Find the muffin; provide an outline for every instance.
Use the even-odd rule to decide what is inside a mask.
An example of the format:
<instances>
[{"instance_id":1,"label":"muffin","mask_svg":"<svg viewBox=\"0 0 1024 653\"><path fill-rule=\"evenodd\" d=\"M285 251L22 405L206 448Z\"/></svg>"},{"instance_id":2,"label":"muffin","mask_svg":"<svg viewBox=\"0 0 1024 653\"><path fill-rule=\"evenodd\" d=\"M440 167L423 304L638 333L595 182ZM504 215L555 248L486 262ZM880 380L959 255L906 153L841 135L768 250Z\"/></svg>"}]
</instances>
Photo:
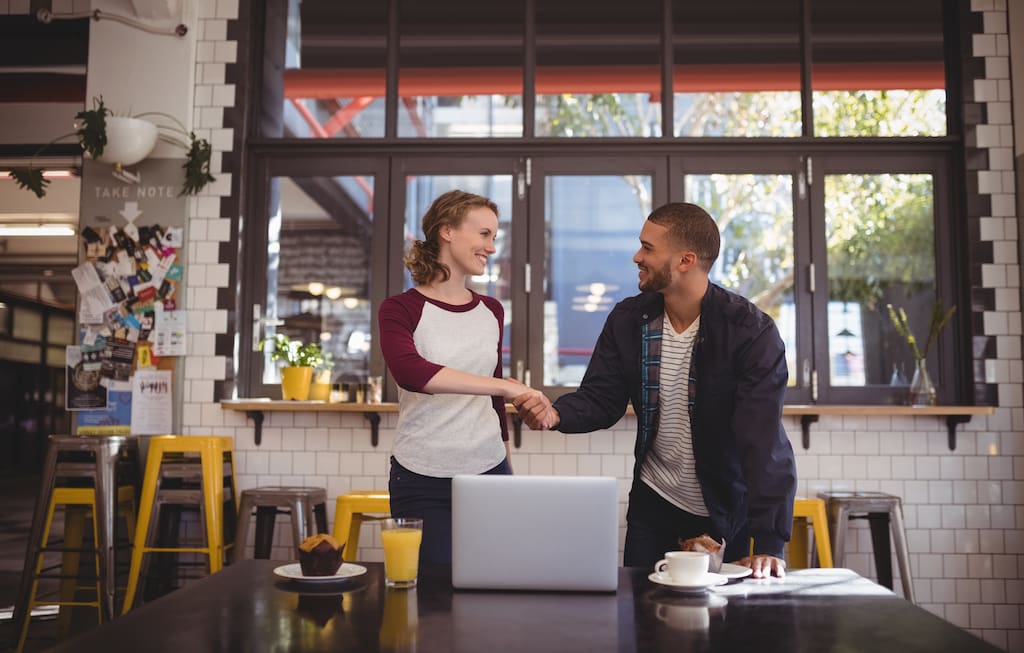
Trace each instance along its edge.
<instances>
[{"instance_id":1,"label":"muffin","mask_svg":"<svg viewBox=\"0 0 1024 653\"><path fill-rule=\"evenodd\" d=\"M330 576L335 575L342 564L342 553L344 546L329 534L317 534L306 539L299 545L299 558L302 574L306 576Z\"/></svg>"},{"instance_id":2,"label":"muffin","mask_svg":"<svg viewBox=\"0 0 1024 653\"><path fill-rule=\"evenodd\" d=\"M681 551L688 551L705 552L709 554L709 571L716 574L720 569L723 561L724 553L724 540L721 544L706 534L702 534L701 536L684 540L680 539L679 543Z\"/></svg>"}]
</instances>

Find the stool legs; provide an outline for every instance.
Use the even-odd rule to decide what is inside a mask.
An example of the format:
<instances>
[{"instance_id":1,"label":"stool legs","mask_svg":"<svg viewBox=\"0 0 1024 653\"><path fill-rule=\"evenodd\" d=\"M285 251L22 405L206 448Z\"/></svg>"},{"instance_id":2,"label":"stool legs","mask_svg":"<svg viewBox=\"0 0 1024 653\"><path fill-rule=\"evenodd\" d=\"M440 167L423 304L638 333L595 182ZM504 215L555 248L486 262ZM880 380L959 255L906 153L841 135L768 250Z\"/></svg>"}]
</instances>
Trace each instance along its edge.
<instances>
[{"instance_id":1,"label":"stool legs","mask_svg":"<svg viewBox=\"0 0 1024 653\"><path fill-rule=\"evenodd\" d=\"M909 556L909 551L906 540L904 523L901 503L897 503L893 509L891 523L893 539L901 575L901 582L905 599L915 604L915 601L911 577L911 570Z\"/></svg>"},{"instance_id":2,"label":"stool legs","mask_svg":"<svg viewBox=\"0 0 1024 653\"><path fill-rule=\"evenodd\" d=\"M869 513L866 517L869 524L878 582L889 589L893 589L893 576L889 535L890 525L889 513Z\"/></svg>"},{"instance_id":3,"label":"stool legs","mask_svg":"<svg viewBox=\"0 0 1024 653\"><path fill-rule=\"evenodd\" d=\"M898 499L888 507L888 512L868 511L864 517L852 516L850 508L842 502L829 513L835 516L834 527L835 538L833 546L833 557L836 564L841 566L844 560L847 525L850 518L866 518L869 522L877 576L879 584L893 590L893 576L889 536L891 529L892 540L900 570L901 582L904 598L913 603L914 599L910 562L901 503Z\"/></svg>"},{"instance_id":4,"label":"stool legs","mask_svg":"<svg viewBox=\"0 0 1024 653\"><path fill-rule=\"evenodd\" d=\"M817 502L811 517L814 526L815 544L816 551L819 561L819 566L823 568L833 568L832 549L829 534L829 523L825 503L822 501Z\"/></svg>"},{"instance_id":5,"label":"stool legs","mask_svg":"<svg viewBox=\"0 0 1024 653\"><path fill-rule=\"evenodd\" d=\"M317 531L317 533L328 533L328 524L327 519L326 504L322 503L313 505L313 513Z\"/></svg>"},{"instance_id":6,"label":"stool legs","mask_svg":"<svg viewBox=\"0 0 1024 653\"><path fill-rule=\"evenodd\" d=\"M276 518L278 511L276 507L272 506L260 506L256 508L256 533L254 545L254 557L258 559L269 559L271 554L273 543L273 535ZM240 549L245 541L240 539L236 550ZM240 558L240 550L235 556Z\"/></svg>"},{"instance_id":7,"label":"stool legs","mask_svg":"<svg viewBox=\"0 0 1024 653\"><path fill-rule=\"evenodd\" d=\"M293 542L296 547L307 537L313 534L309 532L312 524L311 519L311 506L303 499L298 497L292 501L291 510L291 523L293 535Z\"/></svg>"},{"instance_id":8,"label":"stool legs","mask_svg":"<svg viewBox=\"0 0 1024 653\"><path fill-rule=\"evenodd\" d=\"M132 607L137 589L142 567L143 556L153 534L152 522L154 501L162 456L158 453L152 451L147 458L143 482L137 523L147 529L145 537L137 538L132 549L128 583L122 613L127 614Z\"/></svg>"},{"instance_id":9,"label":"stool legs","mask_svg":"<svg viewBox=\"0 0 1024 653\"><path fill-rule=\"evenodd\" d=\"M33 571L37 566L37 559L41 554L40 550L44 528L48 531L49 516L52 516L50 502L56 480L57 452L56 447L48 446L43 471L41 488L36 503L28 542L26 546L25 565L19 585L19 589L12 616L16 633L27 627L29 616L29 604L35 592L35 583Z\"/></svg>"},{"instance_id":10,"label":"stool legs","mask_svg":"<svg viewBox=\"0 0 1024 653\"><path fill-rule=\"evenodd\" d=\"M261 487L243 491L240 506L232 560L236 561L245 557L245 549L252 512L255 508L257 522L254 546L254 558L270 559L273 543L273 535L277 515L286 514L290 516L293 546L298 547L304 539L318 532L326 532L326 492L319 488L287 487Z\"/></svg>"},{"instance_id":11,"label":"stool legs","mask_svg":"<svg viewBox=\"0 0 1024 653\"><path fill-rule=\"evenodd\" d=\"M115 539L116 499L104 500L104 496L111 498L117 497L116 479L116 465L117 453L108 441L96 451L97 464L95 513L94 528L96 532L95 544L98 558L101 612L104 620L112 620L114 616L115 583L114 545Z\"/></svg>"},{"instance_id":12,"label":"stool legs","mask_svg":"<svg viewBox=\"0 0 1024 653\"><path fill-rule=\"evenodd\" d=\"M789 568L798 569L806 568L808 562L810 558L808 550L808 539L807 535L808 521L806 517L794 517L794 523L791 537L788 546Z\"/></svg>"}]
</instances>

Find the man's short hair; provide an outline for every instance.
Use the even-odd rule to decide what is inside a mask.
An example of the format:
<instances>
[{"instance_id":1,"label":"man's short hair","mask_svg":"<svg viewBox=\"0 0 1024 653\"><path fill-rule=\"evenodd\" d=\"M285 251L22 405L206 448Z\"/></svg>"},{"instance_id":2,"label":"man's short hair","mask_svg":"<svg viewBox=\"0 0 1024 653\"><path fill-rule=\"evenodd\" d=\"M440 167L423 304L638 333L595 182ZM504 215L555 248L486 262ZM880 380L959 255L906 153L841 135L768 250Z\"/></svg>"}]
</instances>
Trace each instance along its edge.
<instances>
[{"instance_id":1,"label":"man's short hair","mask_svg":"<svg viewBox=\"0 0 1024 653\"><path fill-rule=\"evenodd\" d=\"M654 210L647 219L668 229L669 237L674 246L694 251L703 270L709 271L719 256L720 248L720 232L714 220L701 206L690 203L675 202L666 204Z\"/></svg>"}]
</instances>

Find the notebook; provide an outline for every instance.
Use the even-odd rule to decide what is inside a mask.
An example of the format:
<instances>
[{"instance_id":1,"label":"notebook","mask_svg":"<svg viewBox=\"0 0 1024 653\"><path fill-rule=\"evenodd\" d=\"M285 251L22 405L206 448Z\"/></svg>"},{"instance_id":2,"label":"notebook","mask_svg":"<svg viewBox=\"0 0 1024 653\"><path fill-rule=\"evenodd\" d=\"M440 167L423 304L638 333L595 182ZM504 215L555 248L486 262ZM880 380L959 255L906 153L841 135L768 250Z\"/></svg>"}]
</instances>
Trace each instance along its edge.
<instances>
[{"instance_id":1,"label":"notebook","mask_svg":"<svg viewBox=\"0 0 1024 653\"><path fill-rule=\"evenodd\" d=\"M455 477L452 484L453 586L458 589L546 590L558 591L613 591L617 589L618 567L619 516L617 481L610 477L468 475Z\"/></svg>"}]
</instances>

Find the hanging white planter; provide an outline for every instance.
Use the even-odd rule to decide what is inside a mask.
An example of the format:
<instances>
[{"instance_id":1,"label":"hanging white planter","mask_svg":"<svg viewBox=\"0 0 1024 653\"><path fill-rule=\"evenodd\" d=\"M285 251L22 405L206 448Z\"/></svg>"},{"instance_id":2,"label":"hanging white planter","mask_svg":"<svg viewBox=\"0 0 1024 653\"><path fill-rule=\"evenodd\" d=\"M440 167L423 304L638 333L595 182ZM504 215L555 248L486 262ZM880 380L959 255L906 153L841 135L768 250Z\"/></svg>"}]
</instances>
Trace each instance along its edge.
<instances>
[{"instance_id":1,"label":"hanging white planter","mask_svg":"<svg viewBox=\"0 0 1024 653\"><path fill-rule=\"evenodd\" d=\"M108 116L106 120L106 133L107 141L102 154L96 159L104 163L115 165L130 166L143 160L152 152L156 145L158 137L157 127L154 123L139 118Z\"/></svg>"}]
</instances>

